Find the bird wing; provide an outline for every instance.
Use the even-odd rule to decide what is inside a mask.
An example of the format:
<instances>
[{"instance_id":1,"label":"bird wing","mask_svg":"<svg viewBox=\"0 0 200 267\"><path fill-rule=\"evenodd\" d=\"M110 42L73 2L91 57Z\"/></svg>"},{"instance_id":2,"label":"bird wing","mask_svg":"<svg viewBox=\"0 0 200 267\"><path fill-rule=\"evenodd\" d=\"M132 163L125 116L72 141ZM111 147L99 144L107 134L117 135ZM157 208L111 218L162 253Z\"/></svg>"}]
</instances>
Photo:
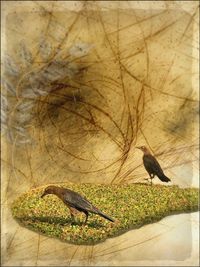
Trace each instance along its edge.
<instances>
[{"instance_id":1,"label":"bird wing","mask_svg":"<svg viewBox=\"0 0 200 267\"><path fill-rule=\"evenodd\" d=\"M143 159L144 161L144 165L147 171L151 173L153 173L157 175L158 174L163 174L163 171L160 165L154 156L150 155L144 155Z\"/></svg>"},{"instance_id":2,"label":"bird wing","mask_svg":"<svg viewBox=\"0 0 200 267\"><path fill-rule=\"evenodd\" d=\"M86 198L75 192L68 189L65 190L64 198L64 202L70 206L79 210L84 210L94 212L98 211L97 210L97 208L90 203Z\"/></svg>"}]
</instances>

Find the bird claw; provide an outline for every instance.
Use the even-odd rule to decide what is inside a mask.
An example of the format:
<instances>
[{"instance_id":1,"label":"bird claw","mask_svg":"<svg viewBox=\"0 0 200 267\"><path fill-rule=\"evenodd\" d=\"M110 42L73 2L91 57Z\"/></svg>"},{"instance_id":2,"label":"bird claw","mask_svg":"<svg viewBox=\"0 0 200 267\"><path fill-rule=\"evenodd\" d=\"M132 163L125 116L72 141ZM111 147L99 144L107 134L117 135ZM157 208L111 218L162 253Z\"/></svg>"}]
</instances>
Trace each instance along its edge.
<instances>
[{"instance_id":1,"label":"bird claw","mask_svg":"<svg viewBox=\"0 0 200 267\"><path fill-rule=\"evenodd\" d=\"M144 178L145 181L146 179L147 183L151 183L151 181L149 181L149 178Z\"/></svg>"},{"instance_id":2,"label":"bird claw","mask_svg":"<svg viewBox=\"0 0 200 267\"><path fill-rule=\"evenodd\" d=\"M148 183L148 184L152 186L152 180L149 180L149 178L144 178L144 181L145 179Z\"/></svg>"}]
</instances>

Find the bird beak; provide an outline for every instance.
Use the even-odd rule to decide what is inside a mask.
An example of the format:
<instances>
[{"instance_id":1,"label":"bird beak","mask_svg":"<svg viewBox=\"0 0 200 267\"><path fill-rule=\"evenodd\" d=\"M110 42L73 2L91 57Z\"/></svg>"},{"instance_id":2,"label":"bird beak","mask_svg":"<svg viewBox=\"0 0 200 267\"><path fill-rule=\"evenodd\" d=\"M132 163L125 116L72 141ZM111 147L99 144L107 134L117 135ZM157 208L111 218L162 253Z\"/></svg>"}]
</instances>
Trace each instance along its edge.
<instances>
[{"instance_id":1,"label":"bird beak","mask_svg":"<svg viewBox=\"0 0 200 267\"><path fill-rule=\"evenodd\" d=\"M41 197L42 198L47 194L44 192Z\"/></svg>"}]
</instances>

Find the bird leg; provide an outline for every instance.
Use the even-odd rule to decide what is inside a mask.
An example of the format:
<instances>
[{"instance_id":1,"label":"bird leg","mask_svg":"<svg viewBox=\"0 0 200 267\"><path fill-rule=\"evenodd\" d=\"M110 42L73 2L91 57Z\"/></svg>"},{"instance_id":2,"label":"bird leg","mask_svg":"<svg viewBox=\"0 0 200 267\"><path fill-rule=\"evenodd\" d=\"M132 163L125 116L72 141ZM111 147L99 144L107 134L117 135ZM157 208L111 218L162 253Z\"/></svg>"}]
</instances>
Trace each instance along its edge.
<instances>
[{"instance_id":1,"label":"bird leg","mask_svg":"<svg viewBox=\"0 0 200 267\"><path fill-rule=\"evenodd\" d=\"M75 217L73 213L70 213L72 221L75 222Z\"/></svg>"},{"instance_id":2,"label":"bird leg","mask_svg":"<svg viewBox=\"0 0 200 267\"><path fill-rule=\"evenodd\" d=\"M88 211L84 211L84 212L86 216L86 217L85 221L83 225L86 225L86 223L88 219L88 215L89 215Z\"/></svg>"},{"instance_id":3,"label":"bird leg","mask_svg":"<svg viewBox=\"0 0 200 267\"><path fill-rule=\"evenodd\" d=\"M155 175L154 174L150 174L151 184L152 187L152 179L153 179Z\"/></svg>"},{"instance_id":4,"label":"bird leg","mask_svg":"<svg viewBox=\"0 0 200 267\"><path fill-rule=\"evenodd\" d=\"M69 207L70 213L72 219L72 223L75 223L75 216L73 216L77 213L76 209L75 209L71 207Z\"/></svg>"}]
</instances>

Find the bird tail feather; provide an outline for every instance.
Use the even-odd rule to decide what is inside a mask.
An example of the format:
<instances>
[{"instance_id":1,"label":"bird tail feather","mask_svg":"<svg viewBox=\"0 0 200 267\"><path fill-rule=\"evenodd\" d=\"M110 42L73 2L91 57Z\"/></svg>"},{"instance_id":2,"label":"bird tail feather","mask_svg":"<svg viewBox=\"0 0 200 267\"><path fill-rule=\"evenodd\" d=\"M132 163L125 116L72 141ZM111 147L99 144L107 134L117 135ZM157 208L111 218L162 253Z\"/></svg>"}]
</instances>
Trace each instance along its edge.
<instances>
[{"instance_id":1,"label":"bird tail feather","mask_svg":"<svg viewBox=\"0 0 200 267\"><path fill-rule=\"evenodd\" d=\"M98 211L98 214L108 220L112 222L114 222L114 219L113 219L104 213L100 211Z\"/></svg>"},{"instance_id":2,"label":"bird tail feather","mask_svg":"<svg viewBox=\"0 0 200 267\"><path fill-rule=\"evenodd\" d=\"M161 181L166 182L170 182L171 181L168 177L163 174L164 175L160 175L159 177Z\"/></svg>"}]
</instances>

